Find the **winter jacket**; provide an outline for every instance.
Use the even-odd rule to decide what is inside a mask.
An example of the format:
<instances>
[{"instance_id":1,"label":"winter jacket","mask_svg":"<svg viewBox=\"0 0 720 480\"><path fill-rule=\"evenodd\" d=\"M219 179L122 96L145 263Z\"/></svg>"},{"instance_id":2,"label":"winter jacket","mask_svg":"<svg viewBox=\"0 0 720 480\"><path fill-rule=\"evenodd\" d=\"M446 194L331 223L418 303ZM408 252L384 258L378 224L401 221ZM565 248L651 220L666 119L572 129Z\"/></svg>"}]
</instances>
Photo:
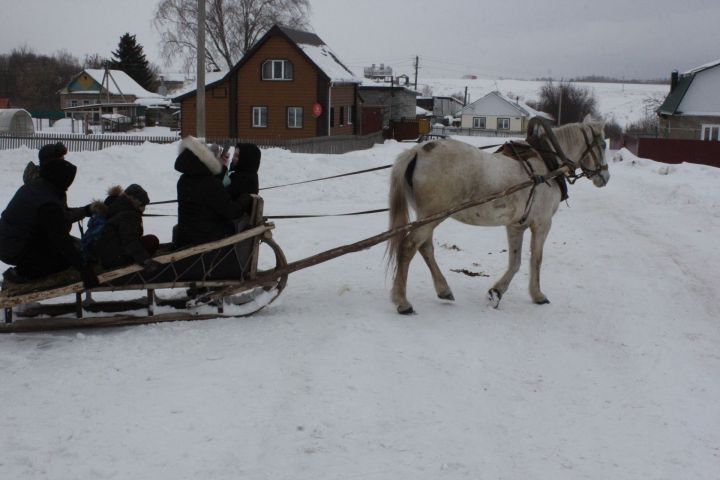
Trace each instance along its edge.
<instances>
[{"instance_id":1,"label":"winter jacket","mask_svg":"<svg viewBox=\"0 0 720 480\"><path fill-rule=\"evenodd\" d=\"M150 257L140 240L143 235L142 214L134 202L126 194L119 194L115 198L109 197L105 202L108 207L106 215L106 222L98 239L95 244L95 254L104 269L116 268L134 262L141 265Z\"/></svg>"},{"instance_id":2,"label":"winter jacket","mask_svg":"<svg viewBox=\"0 0 720 480\"><path fill-rule=\"evenodd\" d=\"M73 239L69 234L73 222L89 214L88 207L68 209L66 199L66 191L73 182L76 172L76 167L62 158L47 163L40 168L40 176L20 187L0 217L0 258L4 263L20 266L24 260L36 255L45 255L54 252L65 260L67 265L82 269L85 265Z\"/></svg>"},{"instance_id":3,"label":"winter jacket","mask_svg":"<svg viewBox=\"0 0 720 480\"><path fill-rule=\"evenodd\" d=\"M178 213L178 226L174 229L173 242L176 247L180 247L214 241L225 237L235 232L232 222L242 216L242 208L232 200L217 177L223 168L206 145L193 137L188 136L181 142L180 151L175 163L175 169L182 173L177 185Z\"/></svg>"},{"instance_id":4,"label":"winter jacket","mask_svg":"<svg viewBox=\"0 0 720 480\"><path fill-rule=\"evenodd\" d=\"M251 194L259 194L259 182L258 173L261 157L261 153L259 149L255 144L249 143L237 144L237 149L239 149L239 157L238 162L231 166L229 178L231 183L226 188L232 199L240 203L245 213L251 214L252 200Z\"/></svg>"}]
</instances>

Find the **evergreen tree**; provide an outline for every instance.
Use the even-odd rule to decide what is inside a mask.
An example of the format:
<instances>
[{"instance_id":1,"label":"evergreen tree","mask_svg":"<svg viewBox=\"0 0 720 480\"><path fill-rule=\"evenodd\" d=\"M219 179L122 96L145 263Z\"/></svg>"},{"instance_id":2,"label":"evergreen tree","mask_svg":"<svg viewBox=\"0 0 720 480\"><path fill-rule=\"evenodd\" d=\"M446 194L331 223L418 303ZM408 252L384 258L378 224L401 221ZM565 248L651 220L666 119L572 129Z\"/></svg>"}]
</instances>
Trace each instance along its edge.
<instances>
[{"instance_id":1,"label":"evergreen tree","mask_svg":"<svg viewBox=\"0 0 720 480\"><path fill-rule=\"evenodd\" d=\"M110 63L110 68L123 71L136 81L140 85L151 92L156 82L155 76L143 51L143 46L137 43L135 35L125 33L121 38L116 51L111 52L113 57Z\"/></svg>"}]
</instances>

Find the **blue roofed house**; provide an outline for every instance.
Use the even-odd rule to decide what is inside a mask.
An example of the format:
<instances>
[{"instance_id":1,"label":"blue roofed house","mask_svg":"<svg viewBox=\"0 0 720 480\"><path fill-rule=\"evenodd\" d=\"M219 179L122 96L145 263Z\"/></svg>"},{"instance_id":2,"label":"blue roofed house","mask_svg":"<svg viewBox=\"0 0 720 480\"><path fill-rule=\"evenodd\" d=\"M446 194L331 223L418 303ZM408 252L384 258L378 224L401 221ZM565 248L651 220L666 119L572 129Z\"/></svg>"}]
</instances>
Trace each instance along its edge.
<instances>
[{"instance_id":1,"label":"blue roofed house","mask_svg":"<svg viewBox=\"0 0 720 480\"><path fill-rule=\"evenodd\" d=\"M673 139L687 139L720 141L720 58L681 74L676 71L672 73L670 91L664 102L657 111L659 118L659 131L661 137Z\"/></svg>"},{"instance_id":2,"label":"blue roofed house","mask_svg":"<svg viewBox=\"0 0 720 480\"><path fill-rule=\"evenodd\" d=\"M493 91L464 107L461 111L461 128L492 132L496 134L519 135L524 135L527 129L527 125L530 118L540 115L549 118L551 117L543 112L536 111L518 99L512 99L496 91Z\"/></svg>"},{"instance_id":3,"label":"blue roofed house","mask_svg":"<svg viewBox=\"0 0 720 480\"><path fill-rule=\"evenodd\" d=\"M71 78L65 87L59 91L61 108L67 117L85 120L86 124L95 125L102 130L125 130L129 128L145 126L147 119L154 123L158 120L160 111L171 114L172 105L169 99L159 94L147 91L124 72L119 70L85 69Z\"/></svg>"}]
</instances>

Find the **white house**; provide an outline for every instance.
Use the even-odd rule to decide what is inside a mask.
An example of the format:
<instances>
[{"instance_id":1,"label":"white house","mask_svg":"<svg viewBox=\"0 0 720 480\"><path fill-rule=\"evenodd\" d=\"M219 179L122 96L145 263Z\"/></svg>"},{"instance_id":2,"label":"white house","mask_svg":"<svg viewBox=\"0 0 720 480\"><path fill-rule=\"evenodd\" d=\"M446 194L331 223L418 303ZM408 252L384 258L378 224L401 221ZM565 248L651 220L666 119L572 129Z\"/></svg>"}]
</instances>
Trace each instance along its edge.
<instances>
[{"instance_id":1,"label":"white house","mask_svg":"<svg viewBox=\"0 0 720 480\"><path fill-rule=\"evenodd\" d=\"M659 116L660 135L669 138L720 141L720 75L720 58L681 74L676 71L671 74L670 92L657 112Z\"/></svg>"},{"instance_id":2,"label":"white house","mask_svg":"<svg viewBox=\"0 0 720 480\"><path fill-rule=\"evenodd\" d=\"M538 115L550 117L546 114L535 110L517 99L512 99L496 91L493 91L461 109L461 128L495 131L511 134L524 134L526 130L529 119Z\"/></svg>"}]
</instances>

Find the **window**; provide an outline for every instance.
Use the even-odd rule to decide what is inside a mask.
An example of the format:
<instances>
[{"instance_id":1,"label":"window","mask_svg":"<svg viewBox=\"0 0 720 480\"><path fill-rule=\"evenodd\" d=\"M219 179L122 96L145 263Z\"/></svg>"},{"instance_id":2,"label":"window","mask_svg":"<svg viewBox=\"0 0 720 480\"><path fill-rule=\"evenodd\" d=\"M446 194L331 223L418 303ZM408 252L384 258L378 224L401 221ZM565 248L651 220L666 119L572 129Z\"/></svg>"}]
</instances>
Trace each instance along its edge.
<instances>
[{"instance_id":1,"label":"window","mask_svg":"<svg viewBox=\"0 0 720 480\"><path fill-rule=\"evenodd\" d=\"M252 107L252 128L263 128L267 127L267 107Z\"/></svg>"},{"instance_id":2,"label":"window","mask_svg":"<svg viewBox=\"0 0 720 480\"><path fill-rule=\"evenodd\" d=\"M701 140L708 141L720 141L720 125L713 125L703 124L701 131Z\"/></svg>"},{"instance_id":3,"label":"window","mask_svg":"<svg viewBox=\"0 0 720 480\"><path fill-rule=\"evenodd\" d=\"M73 107L79 106L78 105L78 101L76 100L71 100L70 102L70 106Z\"/></svg>"},{"instance_id":4,"label":"window","mask_svg":"<svg viewBox=\"0 0 720 480\"><path fill-rule=\"evenodd\" d=\"M88 100L83 100L83 105L89 105L90 103L90 101Z\"/></svg>"},{"instance_id":5,"label":"window","mask_svg":"<svg viewBox=\"0 0 720 480\"><path fill-rule=\"evenodd\" d=\"M497 129L500 130L509 130L510 128L510 119L508 118L498 118L497 121Z\"/></svg>"},{"instance_id":6,"label":"window","mask_svg":"<svg viewBox=\"0 0 720 480\"><path fill-rule=\"evenodd\" d=\"M473 127L471 128L480 129L485 129L486 127L486 117L473 117Z\"/></svg>"},{"instance_id":7,"label":"window","mask_svg":"<svg viewBox=\"0 0 720 480\"><path fill-rule=\"evenodd\" d=\"M348 108L347 115L348 113L347 119L347 123L348 125L352 125L353 123L353 118L355 110L355 106L352 106Z\"/></svg>"},{"instance_id":8,"label":"window","mask_svg":"<svg viewBox=\"0 0 720 480\"><path fill-rule=\"evenodd\" d=\"M335 122L334 107L331 107L330 110L329 114L330 116L330 126L331 128L335 126Z\"/></svg>"},{"instance_id":9,"label":"window","mask_svg":"<svg viewBox=\"0 0 720 480\"><path fill-rule=\"evenodd\" d=\"M288 111L287 124L288 128L303 128L303 107L288 107Z\"/></svg>"},{"instance_id":10,"label":"window","mask_svg":"<svg viewBox=\"0 0 720 480\"><path fill-rule=\"evenodd\" d=\"M291 63L287 60L266 60L262 66L262 80L293 80L293 68Z\"/></svg>"},{"instance_id":11,"label":"window","mask_svg":"<svg viewBox=\"0 0 720 480\"><path fill-rule=\"evenodd\" d=\"M339 112L339 126L343 126L344 125L345 117L345 107L342 107L341 105Z\"/></svg>"}]
</instances>

